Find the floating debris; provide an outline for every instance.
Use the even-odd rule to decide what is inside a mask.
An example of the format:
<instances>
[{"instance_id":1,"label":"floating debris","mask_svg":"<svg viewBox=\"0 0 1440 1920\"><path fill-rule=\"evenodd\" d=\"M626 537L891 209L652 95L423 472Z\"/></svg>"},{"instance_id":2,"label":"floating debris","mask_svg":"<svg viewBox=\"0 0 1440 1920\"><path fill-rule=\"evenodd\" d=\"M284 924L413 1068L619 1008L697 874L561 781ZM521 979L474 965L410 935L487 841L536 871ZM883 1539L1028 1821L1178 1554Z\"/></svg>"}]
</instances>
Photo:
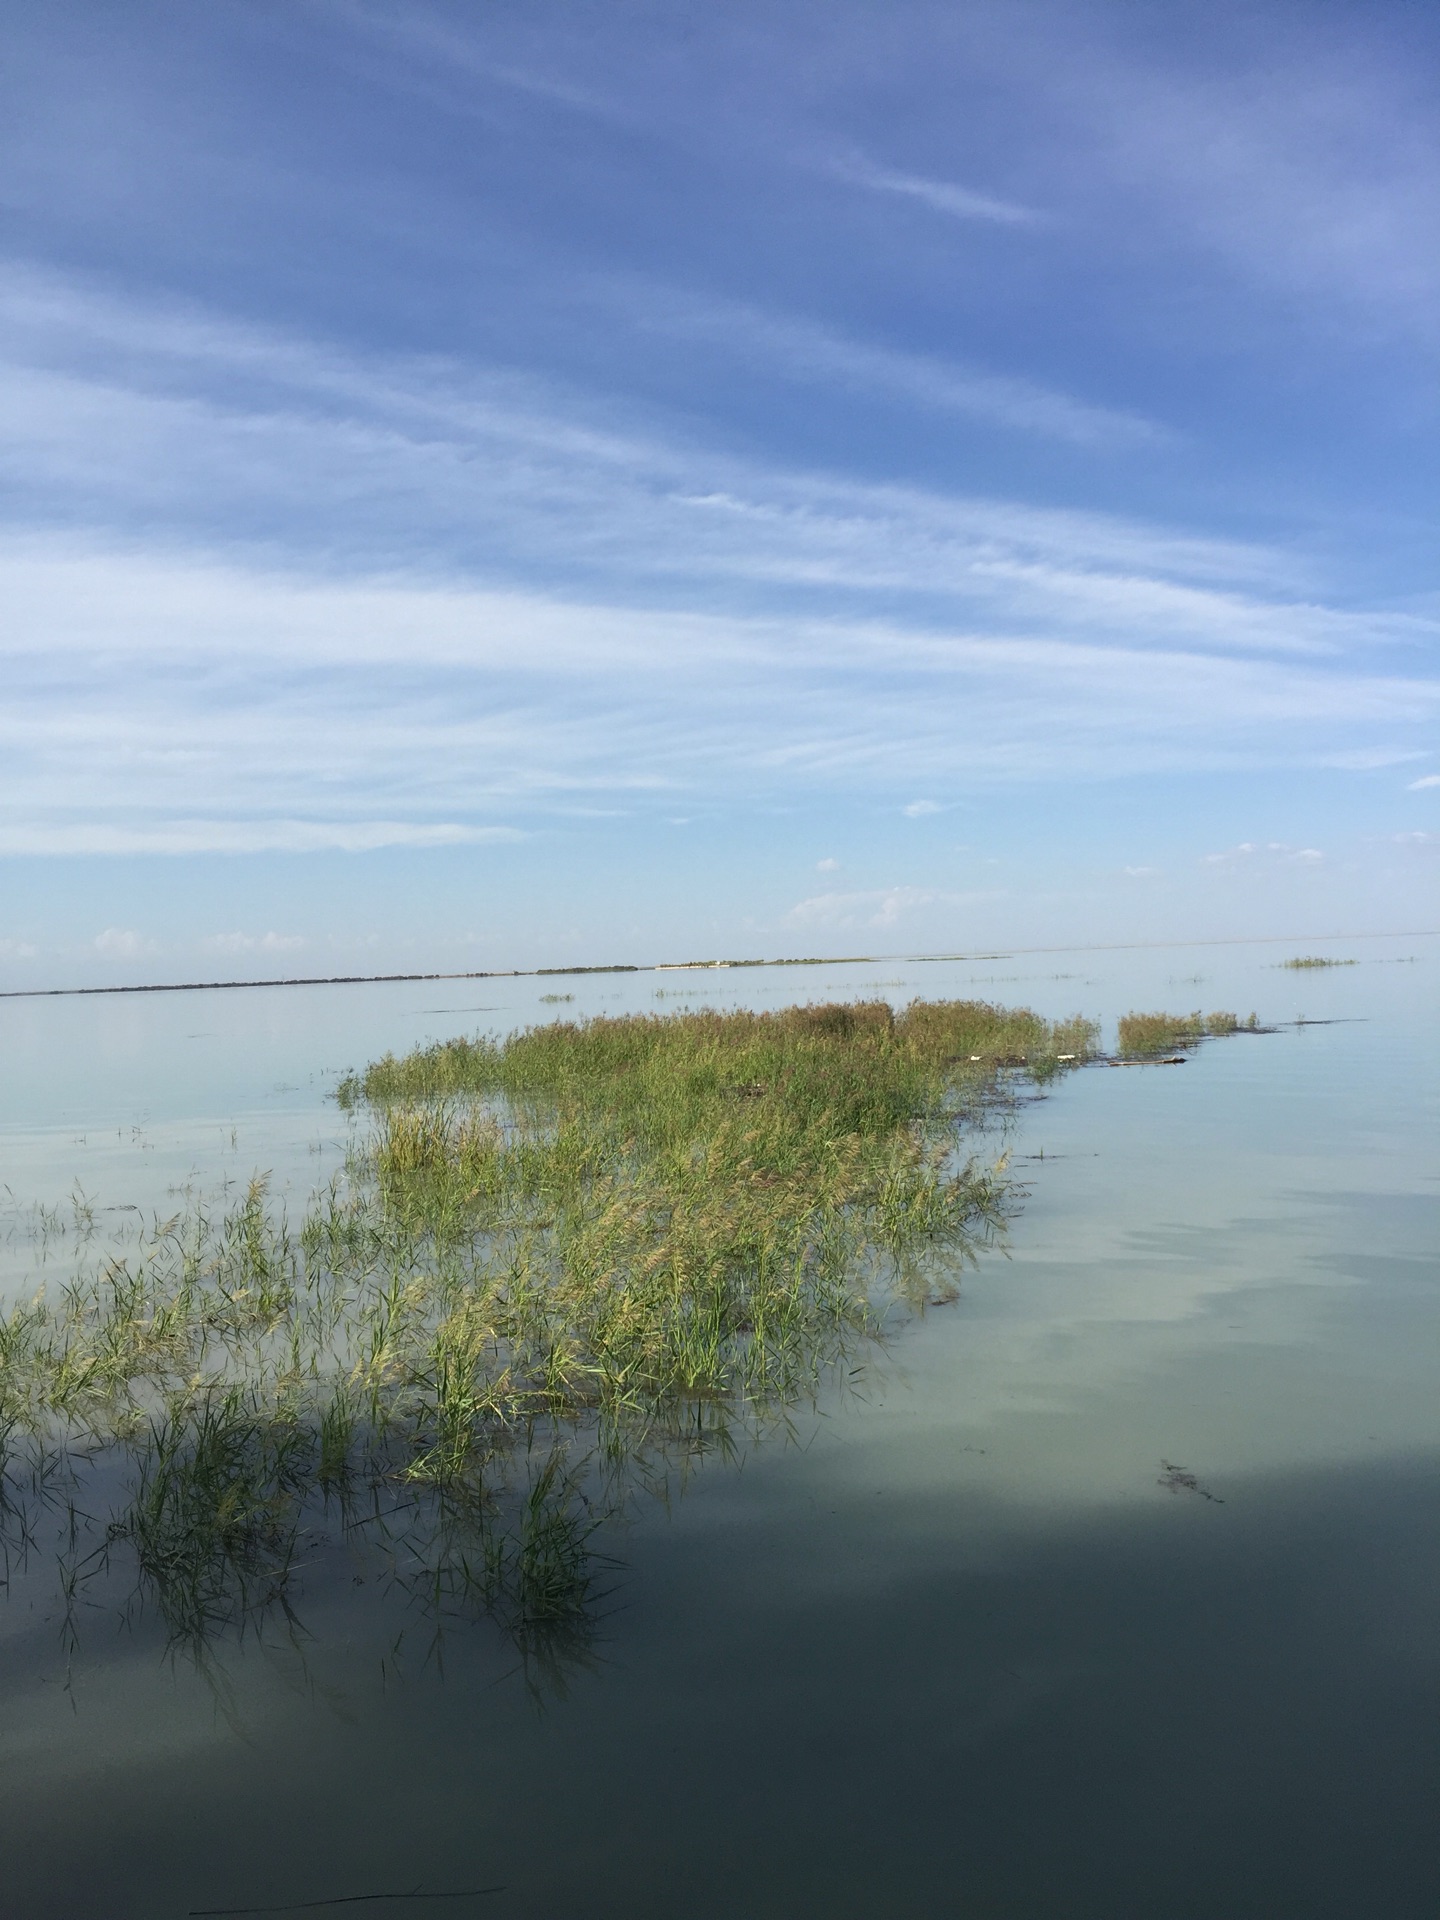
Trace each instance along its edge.
<instances>
[{"instance_id":1,"label":"floating debris","mask_svg":"<svg viewBox=\"0 0 1440 1920\"><path fill-rule=\"evenodd\" d=\"M1188 1492L1216 1504L1224 1504L1223 1499L1201 1484L1196 1476L1178 1465L1162 1460L1163 1476L1157 1483L1172 1493Z\"/></svg>"}]
</instances>

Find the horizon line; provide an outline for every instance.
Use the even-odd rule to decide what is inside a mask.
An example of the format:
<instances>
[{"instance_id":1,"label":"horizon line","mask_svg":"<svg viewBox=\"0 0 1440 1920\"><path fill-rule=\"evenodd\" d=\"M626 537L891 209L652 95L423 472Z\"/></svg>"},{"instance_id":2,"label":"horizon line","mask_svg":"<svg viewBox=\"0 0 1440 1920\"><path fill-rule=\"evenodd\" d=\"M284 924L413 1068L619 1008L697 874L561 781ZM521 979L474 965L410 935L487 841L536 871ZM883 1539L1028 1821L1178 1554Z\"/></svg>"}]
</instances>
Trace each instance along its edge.
<instances>
[{"instance_id":1,"label":"horizon line","mask_svg":"<svg viewBox=\"0 0 1440 1920\"><path fill-rule=\"evenodd\" d=\"M1376 932L1309 935L1235 936L1208 939L1082 943L950 953L887 954L765 959L726 959L678 962L583 964L565 967L420 972L70 987L0 989L0 999L90 996L245 990L333 985L406 983L509 978L546 978L639 972L737 970L778 967L855 965L900 962L918 964L1005 959L1021 955L1152 950L1238 945L1281 944L1440 937L1440 928Z\"/></svg>"}]
</instances>

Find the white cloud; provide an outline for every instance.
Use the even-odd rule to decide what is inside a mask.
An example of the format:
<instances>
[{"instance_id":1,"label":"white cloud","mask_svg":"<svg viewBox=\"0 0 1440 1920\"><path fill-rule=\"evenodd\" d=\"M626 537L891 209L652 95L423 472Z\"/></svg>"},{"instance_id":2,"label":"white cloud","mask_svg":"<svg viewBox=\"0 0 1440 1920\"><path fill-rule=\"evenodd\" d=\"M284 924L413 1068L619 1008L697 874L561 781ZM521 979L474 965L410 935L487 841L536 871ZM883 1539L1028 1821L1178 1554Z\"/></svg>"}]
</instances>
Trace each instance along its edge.
<instances>
[{"instance_id":1,"label":"white cloud","mask_svg":"<svg viewBox=\"0 0 1440 1920\"><path fill-rule=\"evenodd\" d=\"M48 493L97 524L141 514L147 527L171 525L179 543L204 546L239 520L258 529L273 557L298 548L371 575L422 554L428 574L475 571L475 527L487 529L481 565L605 576L633 597L637 578L704 585L709 603L722 579L960 595L972 610L1091 625L1107 634L1161 617L1162 633L1191 632L1221 646L1334 643L1368 634L1434 634L1437 624L1417 617L1342 615L1318 606L1236 598L1237 581L1272 587L1297 580L1295 560L1256 546L1088 514L759 469L689 445L587 424L574 399L495 372L466 373L412 360L367 360L302 339L162 306L143 306L14 268L0 271L0 381L7 431L1 458L25 483L38 513ZM802 328L788 349L803 359L816 343ZM751 316L776 339L790 339L785 327ZM1177 602L1154 598L1164 586L1183 594Z\"/></svg>"},{"instance_id":2,"label":"white cloud","mask_svg":"<svg viewBox=\"0 0 1440 1920\"><path fill-rule=\"evenodd\" d=\"M785 916L786 923L798 928L858 928L884 930L896 927L902 919L924 909L937 906L953 907L973 904L994 898L994 893L957 893L911 885L850 892L832 892L810 897L797 903Z\"/></svg>"},{"instance_id":3,"label":"white cloud","mask_svg":"<svg viewBox=\"0 0 1440 1920\"><path fill-rule=\"evenodd\" d=\"M510 838L544 812L659 798L673 812L732 790L885 789L918 777L942 784L1107 776L1164 768L1297 764L1364 724L1427 726L1440 708L1440 684L1399 672L1228 657L1203 651L791 614L785 617L632 608L391 577L339 580L192 557L126 554L56 540L0 546L0 590L8 610L0 651L8 693L0 724L0 853L286 851L472 843ZM917 797L915 819L941 806Z\"/></svg>"},{"instance_id":4,"label":"white cloud","mask_svg":"<svg viewBox=\"0 0 1440 1920\"><path fill-rule=\"evenodd\" d=\"M833 857L826 857L816 863L816 871L823 873L835 872L840 870L841 862Z\"/></svg>"},{"instance_id":5,"label":"white cloud","mask_svg":"<svg viewBox=\"0 0 1440 1920\"><path fill-rule=\"evenodd\" d=\"M1203 857L1203 864L1222 867L1252 864L1284 864L1311 866L1323 863L1326 857L1321 850L1313 848L1298 848L1286 843L1273 842L1263 843L1246 842L1221 852L1209 854Z\"/></svg>"},{"instance_id":6,"label":"white cloud","mask_svg":"<svg viewBox=\"0 0 1440 1920\"><path fill-rule=\"evenodd\" d=\"M901 811L907 818L919 818L934 815L944 811L938 802L927 799L918 799L905 805Z\"/></svg>"},{"instance_id":7,"label":"white cloud","mask_svg":"<svg viewBox=\"0 0 1440 1920\"><path fill-rule=\"evenodd\" d=\"M234 955L257 953L266 955L299 950L307 944L303 936L279 934L271 931L260 936L236 932L213 935L202 940L200 944L205 951L219 954Z\"/></svg>"},{"instance_id":8,"label":"white cloud","mask_svg":"<svg viewBox=\"0 0 1440 1920\"><path fill-rule=\"evenodd\" d=\"M94 938L92 944L97 952L109 958L132 959L158 951L156 943L134 930L111 927L104 930Z\"/></svg>"},{"instance_id":9,"label":"white cloud","mask_svg":"<svg viewBox=\"0 0 1440 1920\"><path fill-rule=\"evenodd\" d=\"M1132 878L1145 878L1156 877L1161 873L1160 869L1151 866L1139 865L1127 865L1122 869L1125 875Z\"/></svg>"},{"instance_id":10,"label":"white cloud","mask_svg":"<svg viewBox=\"0 0 1440 1920\"><path fill-rule=\"evenodd\" d=\"M37 957L38 948L30 943L12 938L0 938L0 959L27 959Z\"/></svg>"},{"instance_id":11,"label":"white cloud","mask_svg":"<svg viewBox=\"0 0 1440 1920\"><path fill-rule=\"evenodd\" d=\"M1418 791L1440 787L1440 774L1431 774L1422 777L1410 783L1408 787L1408 791Z\"/></svg>"},{"instance_id":12,"label":"white cloud","mask_svg":"<svg viewBox=\"0 0 1440 1920\"><path fill-rule=\"evenodd\" d=\"M1419 752L1440 710L1440 682L1424 665L1440 626L1416 615L1329 605L1292 554L1137 521L776 470L654 433L621 433L534 384L414 361L369 360L185 310L139 306L39 275L0 271L0 458L37 514L111 531L15 535L1 544L0 852L244 852L480 843L562 809L661 802L669 812L733 792L915 787L1333 762L1337 754ZM235 523L255 531L251 546L227 540Z\"/></svg>"}]
</instances>

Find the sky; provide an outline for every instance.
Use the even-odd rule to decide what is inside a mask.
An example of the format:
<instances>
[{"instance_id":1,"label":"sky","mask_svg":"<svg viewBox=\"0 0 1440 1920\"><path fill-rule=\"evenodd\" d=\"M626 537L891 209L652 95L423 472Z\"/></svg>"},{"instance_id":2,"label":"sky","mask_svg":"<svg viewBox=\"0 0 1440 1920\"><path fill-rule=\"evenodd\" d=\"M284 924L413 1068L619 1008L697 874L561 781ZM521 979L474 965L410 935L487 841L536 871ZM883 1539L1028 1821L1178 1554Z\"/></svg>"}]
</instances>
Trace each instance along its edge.
<instances>
[{"instance_id":1,"label":"sky","mask_svg":"<svg viewBox=\"0 0 1440 1920\"><path fill-rule=\"evenodd\" d=\"M1440 552L1435 541L1440 379L1440 10L1409 4L917 4L334 0L0 0L0 987L1409 931L1440 927Z\"/></svg>"}]
</instances>

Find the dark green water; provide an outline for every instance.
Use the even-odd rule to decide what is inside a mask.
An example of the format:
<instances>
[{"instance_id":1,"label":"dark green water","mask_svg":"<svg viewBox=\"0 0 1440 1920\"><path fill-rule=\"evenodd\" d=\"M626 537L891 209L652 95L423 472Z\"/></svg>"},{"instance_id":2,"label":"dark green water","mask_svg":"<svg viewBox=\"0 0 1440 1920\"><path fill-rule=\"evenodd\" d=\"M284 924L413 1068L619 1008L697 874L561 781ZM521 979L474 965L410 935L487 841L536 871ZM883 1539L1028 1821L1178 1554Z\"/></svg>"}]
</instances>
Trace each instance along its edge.
<instances>
[{"instance_id":1,"label":"dark green water","mask_svg":"<svg viewBox=\"0 0 1440 1920\"><path fill-rule=\"evenodd\" d=\"M435 1620L333 1543L301 1573L295 1626L215 1643L202 1663L167 1655L160 1621L81 1607L71 1647L45 1556L14 1568L0 1614L3 1909L21 1916L162 1916L389 1892L500 1888L464 1899L367 1901L336 1914L822 1916L1420 1917L1440 1910L1435 1810L1440 1801L1440 1063L1433 942L1356 943L1356 968L1293 976L1263 947L665 979L713 1001L976 993L1056 1014L1199 1005L1334 1022L1210 1044L1183 1069L1086 1070L1022 1113L1011 1145L1031 1191L1008 1248L968 1277L960 1300L903 1329L853 1392L794 1412L794 1433L701 1468L668 1506L645 1500L601 1544L616 1562L588 1658L529 1666L489 1621ZM576 985L574 1006L540 1007L533 982L5 1006L4 1178L19 1201L60 1199L78 1176L99 1205L159 1207L187 1177L206 1191L265 1166L296 1196L324 1177L343 1135L323 1096L337 1069L432 1034L654 1002L654 975ZM5 1250L12 1291L68 1257L20 1206Z\"/></svg>"}]
</instances>

